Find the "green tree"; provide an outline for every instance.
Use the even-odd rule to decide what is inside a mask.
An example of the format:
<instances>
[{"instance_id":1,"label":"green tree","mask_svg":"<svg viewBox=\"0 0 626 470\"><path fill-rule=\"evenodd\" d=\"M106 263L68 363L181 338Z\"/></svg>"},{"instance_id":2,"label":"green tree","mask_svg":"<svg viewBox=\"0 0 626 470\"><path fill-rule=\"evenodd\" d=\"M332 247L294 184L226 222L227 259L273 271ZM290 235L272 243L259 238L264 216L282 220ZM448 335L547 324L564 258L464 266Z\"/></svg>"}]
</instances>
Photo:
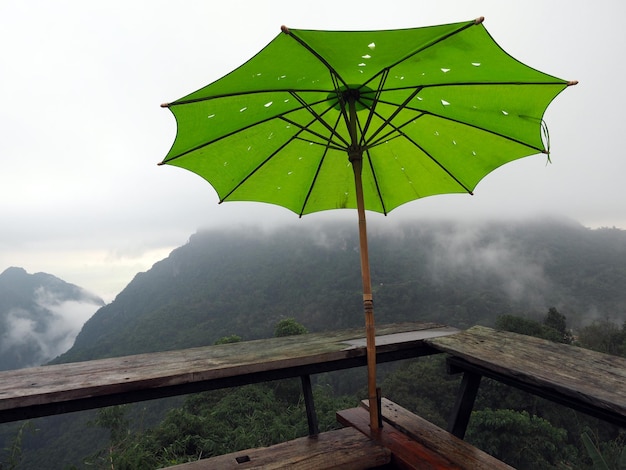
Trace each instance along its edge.
<instances>
[{"instance_id":1,"label":"green tree","mask_svg":"<svg viewBox=\"0 0 626 470\"><path fill-rule=\"evenodd\" d=\"M514 467L523 470L528 470L554 468L560 465L566 464L576 456L575 450L567 444L567 433L564 429L555 427L546 420L530 414L524 411L483 409L485 410L473 412L466 436L467 441Z\"/></svg>"},{"instance_id":2,"label":"green tree","mask_svg":"<svg viewBox=\"0 0 626 470\"><path fill-rule=\"evenodd\" d=\"M225 336L220 338L214 342L214 345L227 344L241 342L242 340L241 336L236 335L232 334L234 335Z\"/></svg>"},{"instance_id":3,"label":"green tree","mask_svg":"<svg viewBox=\"0 0 626 470\"><path fill-rule=\"evenodd\" d=\"M513 315L501 315L496 318L495 325L496 329L527 335L550 340L556 342L562 342L563 337L558 331L537 321Z\"/></svg>"},{"instance_id":4,"label":"green tree","mask_svg":"<svg viewBox=\"0 0 626 470\"><path fill-rule=\"evenodd\" d=\"M307 329L293 318L285 318L277 323L274 334L275 337L282 337L287 336L304 334L309 333Z\"/></svg>"},{"instance_id":5,"label":"green tree","mask_svg":"<svg viewBox=\"0 0 626 470\"><path fill-rule=\"evenodd\" d=\"M461 376L452 376L446 373L445 357L441 355L435 355L408 361L385 378L380 385L386 397L439 426L445 428L450 413L455 400Z\"/></svg>"},{"instance_id":6,"label":"green tree","mask_svg":"<svg viewBox=\"0 0 626 470\"><path fill-rule=\"evenodd\" d=\"M578 341L581 346L597 351L608 354L619 355L626 355L626 322L621 329L614 323L608 319L600 321L596 321L579 330L578 335Z\"/></svg>"},{"instance_id":7,"label":"green tree","mask_svg":"<svg viewBox=\"0 0 626 470\"><path fill-rule=\"evenodd\" d=\"M559 334L561 338L560 342L568 344L572 344L572 336L571 332L567 328L566 319L565 315L561 314L555 307L551 307L543 320L543 324L548 328L555 330Z\"/></svg>"}]
</instances>

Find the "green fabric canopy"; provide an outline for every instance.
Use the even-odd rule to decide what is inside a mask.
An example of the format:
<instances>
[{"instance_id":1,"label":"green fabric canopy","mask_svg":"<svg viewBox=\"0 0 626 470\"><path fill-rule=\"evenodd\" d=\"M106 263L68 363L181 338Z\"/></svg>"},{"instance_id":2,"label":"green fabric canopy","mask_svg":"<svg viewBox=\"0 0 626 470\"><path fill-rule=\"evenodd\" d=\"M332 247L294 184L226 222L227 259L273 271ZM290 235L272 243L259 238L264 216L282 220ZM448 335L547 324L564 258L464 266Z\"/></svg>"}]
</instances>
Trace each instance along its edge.
<instances>
[{"instance_id":1,"label":"green fabric canopy","mask_svg":"<svg viewBox=\"0 0 626 470\"><path fill-rule=\"evenodd\" d=\"M471 192L487 173L512 160L547 151L542 135L542 117L550 101L569 84L525 65L508 55L493 40L479 20L422 28L380 31L342 31L284 30L272 42L245 64L219 80L167 105L177 118L178 134L163 163L184 167L206 178L217 192L221 201L260 201L284 206L300 215L330 209L356 207L355 185L347 155L351 144L345 103L349 94L356 98L358 142L363 152L363 186L365 209L385 213L411 200L441 193Z\"/></svg>"}]
</instances>

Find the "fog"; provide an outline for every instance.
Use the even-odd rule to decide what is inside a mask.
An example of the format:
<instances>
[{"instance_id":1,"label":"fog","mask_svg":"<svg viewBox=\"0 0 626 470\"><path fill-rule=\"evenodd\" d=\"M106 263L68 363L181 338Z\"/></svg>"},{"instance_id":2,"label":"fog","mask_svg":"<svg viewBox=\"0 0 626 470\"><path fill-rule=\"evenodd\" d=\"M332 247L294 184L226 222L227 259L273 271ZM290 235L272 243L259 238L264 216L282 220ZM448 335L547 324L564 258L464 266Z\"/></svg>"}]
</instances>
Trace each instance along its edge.
<instances>
[{"instance_id":1,"label":"fog","mask_svg":"<svg viewBox=\"0 0 626 470\"><path fill-rule=\"evenodd\" d=\"M505 2L494 0L422 2L391 0L383 4L365 0L302 2L240 0L229 2L139 0L135 1L24 0L0 2L0 40L4 45L0 79L3 170L0 174L0 216L4 224L0 237L0 267L21 266L32 272L47 272L86 288L110 302L135 276L185 242L197 229L236 226L243 224L282 226L291 224L312 227L328 214L300 219L284 209L256 203L217 204L216 192L200 177L175 167L157 167L176 136L176 123L170 112L159 107L215 80L247 60L279 34L281 24L304 29L368 29L403 28L463 21L485 15L485 27L504 50L528 65L567 80L580 80L552 102L545 116L550 132L552 165L542 155L534 156L503 166L479 184L474 196L438 196L409 203L391 212L389 222L436 215L452 219L548 213L570 217L590 227L607 226L626 227L622 118L617 113L626 99L626 88L614 84L626 67L620 55L626 43L626 33L621 22L626 5L618 0Z\"/></svg>"},{"instance_id":2,"label":"fog","mask_svg":"<svg viewBox=\"0 0 626 470\"><path fill-rule=\"evenodd\" d=\"M14 357L20 367L26 367L42 365L66 351L70 348L83 325L95 312L101 305L86 301L68 301L59 299L54 293L41 287L36 290L34 299L36 306L34 310L14 309L7 312L3 334L0 338L0 354Z\"/></svg>"}]
</instances>

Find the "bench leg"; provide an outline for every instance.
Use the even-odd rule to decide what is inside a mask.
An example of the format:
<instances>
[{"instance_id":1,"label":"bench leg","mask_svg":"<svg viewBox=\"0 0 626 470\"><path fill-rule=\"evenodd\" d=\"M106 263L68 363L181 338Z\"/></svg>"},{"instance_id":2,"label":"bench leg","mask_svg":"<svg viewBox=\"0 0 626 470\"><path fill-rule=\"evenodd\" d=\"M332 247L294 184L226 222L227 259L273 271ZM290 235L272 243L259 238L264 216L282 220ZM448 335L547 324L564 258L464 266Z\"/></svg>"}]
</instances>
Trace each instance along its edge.
<instances>
[{"instance_id":1,"label":"bench leg","mask_svg":"<svg viewBox=\"0 0 626 470\"><path fill-rule=\"evenodd\" d=\"M456 402L449 420L447 430L452 434L461 439L464 438L481 380L481 375L469 372L464 372Z\"/></svg>"},{"instance_id":2,"label":"bench leg","mask_svg":"<svg viewBox=\"0 0 626 470\"><path fill-rule=\"evenodd\" d=\"M309 436L317 436L319 433L319 426L314 404L311 382L309 374L301 376L302 387L306 410L308 425Z\"/></svg>"}]
</instances>

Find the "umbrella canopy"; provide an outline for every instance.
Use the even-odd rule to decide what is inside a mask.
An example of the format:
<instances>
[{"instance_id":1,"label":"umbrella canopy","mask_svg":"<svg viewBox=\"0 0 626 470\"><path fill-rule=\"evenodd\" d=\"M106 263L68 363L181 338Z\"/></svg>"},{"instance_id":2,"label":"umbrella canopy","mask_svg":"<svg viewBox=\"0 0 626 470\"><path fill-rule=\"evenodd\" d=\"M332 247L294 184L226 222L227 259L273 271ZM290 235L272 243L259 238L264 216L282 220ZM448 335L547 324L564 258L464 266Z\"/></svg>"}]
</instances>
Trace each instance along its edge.
<instances>
[{"instance_id":1,"label":"umbrella canopy","mask_svg":"<svg viewBox=\"0 0 626 470\"><path fill-rule=\"evenodd\" d=\"M368 362L375 363L373 314L364 210L386 213L411 200L443 193L471 193L481 179L500 165L526 156L549 151L543 115L550 102L571 83L527 67L500 49L479 20L419 28L376 31L319 31L282 28L282 32L253 58L222 78L178 100L164 105L174 113L178 130L175 141L162 163L186 168L205 178L216 190L221 201L258 201L280 205L300 215L340 208L357 208L359 213L364 299L368 340ZM375 367L370 364L370 401L375 397ZM377 406L370 406L373 428Z\"/></svg>"}]
</instances>

